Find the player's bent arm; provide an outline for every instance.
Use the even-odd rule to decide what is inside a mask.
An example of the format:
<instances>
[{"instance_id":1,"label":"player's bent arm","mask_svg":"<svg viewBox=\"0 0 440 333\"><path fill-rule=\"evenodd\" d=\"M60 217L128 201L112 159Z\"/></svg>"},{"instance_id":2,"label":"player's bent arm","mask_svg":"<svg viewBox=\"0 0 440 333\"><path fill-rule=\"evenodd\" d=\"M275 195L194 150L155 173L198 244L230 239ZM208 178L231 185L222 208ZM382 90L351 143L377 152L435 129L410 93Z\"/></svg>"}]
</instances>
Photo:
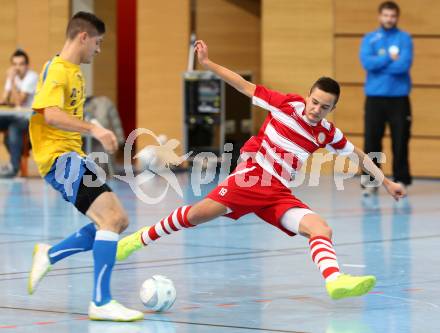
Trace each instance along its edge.
<instances>
[{"instance_id":1,"label":"player's bent arm","mask_svg":"<svg viewBox=\"0 0 440 333\"><path fill-rule=\"evenodd\" d=\"M210 60L206 60L202 64L204 68L213 72L218 76L240 92L247 96L251 98L254 96L256 85L244 79L243 77L229 69L215 63Z\"/></svg>"},{"instance_id":2,"label":"player's bent arm","mask_svg":"<svg viewBox=\"0 0 440 333\"><path fill-rule=\"evenodd\" d=\"M354 149L353 153L358 157L360 164L361 169L371 176L373 177L382 184L383 182L385 186L385 183L390 180L388 180L384 175L381 169L378 168L368 155L364 153L360 148L354 147Z\"/></svg>"},{"instance_id":3,"label":"player's bent arm","mask_svg":"<svg viewBox=\"0 0 440 333\"><path fill-rule=\"evenodd\" d=\"M92 124L72 116L64 112L58 107L49 107L44 109L44 114L45 122L49 125L65 131L78 132L82 134L92 134L92 129L96 126Z\"/></svg>"},{"instance_id":4,"label":"player's bent arm","mask_svg":"<svg viewBox=\"0 0 440 333\"><path fill-rule=\"evenodd\" d=\"M64 112L58 107L49 107L44 109L44 117L47 124L62 130L74 132L78 132L82 134L89 134L101 142L106 151L112 153L116 151L118 146L116 137L113 132L100 126L98 126L74 117Z\"/></svg>"}]
</instances>

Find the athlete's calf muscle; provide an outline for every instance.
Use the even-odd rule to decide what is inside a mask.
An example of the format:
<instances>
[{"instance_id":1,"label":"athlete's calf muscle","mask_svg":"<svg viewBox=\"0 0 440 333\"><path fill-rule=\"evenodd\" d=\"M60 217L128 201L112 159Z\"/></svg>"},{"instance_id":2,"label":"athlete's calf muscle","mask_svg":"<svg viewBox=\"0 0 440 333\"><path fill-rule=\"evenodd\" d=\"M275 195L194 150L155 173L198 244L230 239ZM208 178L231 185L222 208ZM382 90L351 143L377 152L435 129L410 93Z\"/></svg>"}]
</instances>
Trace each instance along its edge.
<instances>
[{"instance_id":1,"label":"athlete's calf muscle","mask_svg":"<svg viewBox=\"0 0 440 333\"><path fill-rule=\"evenodd\" d=\"M308 238L312 238L318 236L324 236L330 239L332 238L332 229L328 225L323 218L316 214L306 214L300 222L299 229L300 234Z\"/></svg>"},{"instance_id":2,"label":"athlete's calf muscle","mask_svg":"<svg viewBox=\"0 0 440 333\"><path fill-rule=\"evenodd\" d=\"M119 233L123 232L128 226L128 218L126 213L119 200L116 195L112 192L104 192L93 202L86 214L90 218L98 225L100 229L107 230Z\"/></svg>"}]
</instances>

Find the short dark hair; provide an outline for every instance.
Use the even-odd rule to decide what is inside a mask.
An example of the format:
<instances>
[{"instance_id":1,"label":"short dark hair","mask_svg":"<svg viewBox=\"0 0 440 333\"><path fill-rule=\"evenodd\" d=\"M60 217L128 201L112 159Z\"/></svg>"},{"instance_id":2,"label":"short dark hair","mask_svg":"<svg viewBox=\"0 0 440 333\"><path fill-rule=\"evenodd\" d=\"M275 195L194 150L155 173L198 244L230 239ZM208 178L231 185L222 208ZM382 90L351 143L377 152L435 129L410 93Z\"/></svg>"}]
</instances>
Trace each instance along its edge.
<instances>
[{"instance_id":1,"label":"short dark hair","mask_svg":"<svg viewBox=\"0 0 440 333\"><path fill-rule=\"evenodd\" d=\"M24 50L20 49L17 49L11 56L11 60L12 62L12 58L17 57L23 57L25 58L25 62L28 66L29 62L29 58L27 54Z\"/></svg>"},{"instance_id":2,"label":"short dark hair","mask_svg":"<svg viewBox=\"0 0 440 333\"><path fill-rule=\"evenodd\" d=\"M323 91L331 94L335 96L336 97L335 102L335 106L339 99L340 93L340 87L339 83L335 80L329 77L321 77L313 84L310 90L310 94L312 93L315 88L317 88Z\"/></svg>"},{"instance_id":3,"label":"short dark hair","mask_svg":"<svg viewBox=\"0 0 440 333\"><path fill-rule=\"evenodd\" d=\"M105 32L105 23L100 19L92 13L80 11L75 14L70 20L67 27L66 31L66 35L68 39L74 39L79 33L83 32L87 32L91 36L103 35Z\"/></svg>"},{"instance_id":4,"label":"short dark hair","mask_svg":"<svg viewBox=\"0 0 440 333\"><path fill-rule=\"evenodd\" d=\"M384 9L388 9L395 10L398 16L400 15L400 9L398 5L393 1L385 1L380 4L378 8L378 12L381 13Z\"/></svg>"}]
</instances>

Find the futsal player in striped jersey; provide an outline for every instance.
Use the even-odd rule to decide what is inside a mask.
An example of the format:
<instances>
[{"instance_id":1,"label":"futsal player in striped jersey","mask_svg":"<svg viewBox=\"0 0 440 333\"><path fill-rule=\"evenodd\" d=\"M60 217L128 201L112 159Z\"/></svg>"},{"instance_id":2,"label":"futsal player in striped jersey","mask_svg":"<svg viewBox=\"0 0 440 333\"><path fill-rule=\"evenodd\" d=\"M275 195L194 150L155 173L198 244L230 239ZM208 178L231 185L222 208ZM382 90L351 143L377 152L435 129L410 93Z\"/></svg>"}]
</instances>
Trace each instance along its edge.
<instances>
[{"instance_id":1,"label":"futsal player in striped jersey","mask_svg":"<svg viewBox=\"0 0 440 333\"><path fill-rule=\"evenodd\" d=\"M352 276L341 273L332 239L332 230L323 218L294 196L288 186L293 177L311 154L320 148L325 148L338 154L357 157L363 169L375 178L383 181L383 185L391 196L397 200L407 194L402 186L385 178L381 170L377 168L368 156L348 141L341 131L324 118L335 108L340 94L339 84L331 78L323 77L314 83L307 98L294 94L284 94L247 81L234 72L211 61L208 57L208 46L202 41L196 41L195 48L199 63L206 69L213 72L240 92L251 98L254 104L269 111L266 119L257 136L251 138L241 150L244 161L237 166L236 170L204 199L192 206L180 207L153 226L147 226L118 242L117 259L122 261L135 251L179 230L191 228L220 216L225 216L235 219L249 213L254 213L262 219L292 236L299 234L308 238L312 260L319 269L324 279L328 295L333 299L365 295L374 287L376 280L374 276Z\"/></svg>"},{"instance_id":2,"label":"futsal player in striped jersey","mask_svg":"<svg viewBox=\"0 0 440 333\"><path fill-rule=\"evenodd\" d=\"M28 290L30 294L34 293L39 283L55 263L78 252L92 251L94 262L94 282L93 297L88 310L89 318L95 320L130 321L143 319L142 312L129 309L112 299L110 288L110 281L115 259L117 243L120 234L128 225L127 216L118 199L105 182L96 179L93 184L87 183L86 178L97 178L94 163L86 159L82 147L81 134L91 135L99 141L108 152L113 153L117 148L117 140L113 132L83 120L83 107L85 99L85 83L80 67L80 63L90 63L95 55L99 54L106 25L92 13L79 12L71 18L66 31L66 41L60 54L54 57L45 64L41 73L32 107L35 111L30 120L30 134L34 157L42 177L69 202L92 221L67 238L52 246L40 243L35 245L32 266L28 283Z\"/></svg>"}]
</instances>

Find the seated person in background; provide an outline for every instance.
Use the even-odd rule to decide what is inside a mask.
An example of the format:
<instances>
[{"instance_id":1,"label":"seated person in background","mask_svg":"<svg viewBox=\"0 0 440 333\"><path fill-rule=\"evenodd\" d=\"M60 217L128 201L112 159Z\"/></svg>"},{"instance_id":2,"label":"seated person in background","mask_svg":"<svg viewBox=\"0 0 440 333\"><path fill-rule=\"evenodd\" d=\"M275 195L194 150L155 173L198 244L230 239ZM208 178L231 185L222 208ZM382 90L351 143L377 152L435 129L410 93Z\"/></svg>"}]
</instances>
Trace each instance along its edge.
<instances>
[{"instance_id":1,"label":"seated person in background","mask_svg":"<svg viewBox=\"0 0 440 333\"><path fill-rule=\"evenodd\" d=\"M7 71L3 95L0 100L0 104L16 107L30 108L32 104L33 98L38 80L38 73L29 69L29 56L22 50L18 49L11 55L11 66ZM28 130L29 123L27 116L0 116L0 131L7 131L6 146L10 155L10 162L0 169L0 178L10 178L16 176L20 167L20 163L23 146L23 136Z\"/></svg>"},{"instance_id":2,"label":"seated person in background","mask_svg":"<svg viewBox=\"0 0 440 333\"><path fill-rule=\"evenodd\" d=\"M87 98L84 105L85 119L95 124L110 130L115 134L118 144L118 148L123 147L125 142L125 136L118 111L111 99L105 96L92 96ZM88 155L91 152L104 152L105 150L101 143L97 139L90 138L91 142L90 144L86 144L85 150ZM100 163L96 160L95 162L101 166L111 178L114 171L113 168L113 162L112 157L110 154L108 163ZM87 142L88 138L84 140Z\"/></svg>"}]
</instances>

